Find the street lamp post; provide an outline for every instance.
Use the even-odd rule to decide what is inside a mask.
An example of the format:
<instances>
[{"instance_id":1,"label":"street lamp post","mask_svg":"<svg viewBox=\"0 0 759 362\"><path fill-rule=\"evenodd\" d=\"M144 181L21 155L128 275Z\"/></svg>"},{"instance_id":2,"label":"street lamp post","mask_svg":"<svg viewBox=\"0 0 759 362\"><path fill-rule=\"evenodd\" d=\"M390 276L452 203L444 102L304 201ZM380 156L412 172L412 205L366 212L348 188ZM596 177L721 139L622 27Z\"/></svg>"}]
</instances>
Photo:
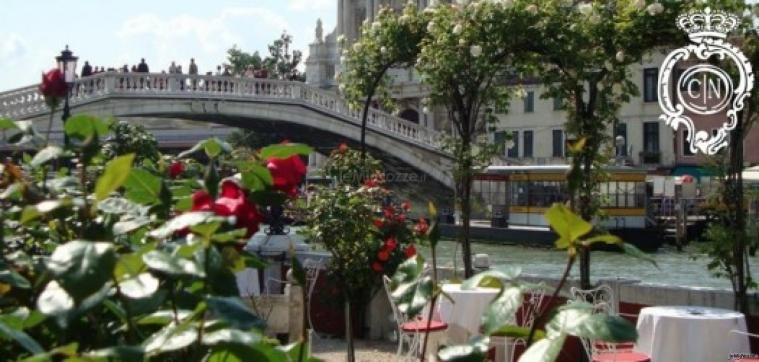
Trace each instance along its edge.
<instances>
[{"instance_id":1,"label":"street lamp post","mask_svg":"<svg viewBox=\"0 0 759 362\"><path fill-rule=\"evenodd\" d=\"M67 88L62 116L62 120L65 128L65 123L70 116L69 97L76 75L77 63L78 57L74 56L72 52L69 49L67 44L65 48L62 52L61 50L61 55L56 57L58 68L63 75L67 86ZM69 139L64 130L64 142L67 147L69 143Z\"/></svg>"}]
</instances>

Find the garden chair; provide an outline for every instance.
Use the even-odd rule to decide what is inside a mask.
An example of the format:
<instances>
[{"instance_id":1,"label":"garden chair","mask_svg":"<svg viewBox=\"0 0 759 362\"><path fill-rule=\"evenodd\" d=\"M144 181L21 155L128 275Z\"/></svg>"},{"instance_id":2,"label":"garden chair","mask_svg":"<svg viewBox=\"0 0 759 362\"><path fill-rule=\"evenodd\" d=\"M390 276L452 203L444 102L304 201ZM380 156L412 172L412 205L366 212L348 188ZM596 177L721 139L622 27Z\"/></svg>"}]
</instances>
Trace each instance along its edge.
<instances>
[{"instance_id":1,"label":"garden chair","mask_svg":"<svg viewBox=\"0 0 759 362\"><path fill-rule=\"evenodd\" d=\"M323 264L321 260L313 259L308 258L302 263L306 273L306 286L308 302L306 306L306 310L309 326L315 335L316 333L311 314L311 308L313 292Z\"/></svg>"},{"instance_id":2,"label":"garden chair","mask_svg":"<svg viewBox=\"0 0 759 362\"><path fill-rule=\"evenodd\" d=\"M422 339L425 334L430 333L443 332L447 330L448 326L445 322L433 320L430 324L429 329L427 327L428 322L425 318L418 317L412 320L408 318L404 313L401 313L391 295L390 282L389 277L383 275L383 283L393 314L397 326L398 344L398 348L396 353L397 357L402 356L403 346L405 343L408 347L407 357L412 357L415 353L420 353Z\"/></svg>"},{"instance_id":3,"label":"garden chair","mask_svg":"<svg viewBox=\"0 0 759 362\"><path fill-rule=\"evenodd\" d=\"M759 334L755 334L742 331L738 330L731 330L730 333L747 336L750 338L759 338ZM751 357L752 358L740 358L733 361L734 362L759 362L759 358L755 358Z\"/></svg>"},{"instance_id":4,"label":"garden chair","mask_svg":"<svg viewBox=\"0 0 759 362\"><path fill-rule=\"evenodd\" d=\"M530 295L523 301L522 305L515 314L515 324L521 327L530 329L534 324L536 315L540 313L542 304L545 297L545 288L539 286L525 291ZM526 346L526 340L523 338L512 338L499 336L496 334L492 336L494 342L497 346L504 346L507 353L503 354L504 361L511 362L515 361L517 346Z\"/></svg>"},{"instance_id":5,"label":"garden chair","mask_svg":"<svg viewBox=\"0 0 759 362\"><path fill-rule=\"evenodd\" d=\"M580 338L589 361L596 362L651 362L650 357L643 353L632 350L633 345L629 343L612 343L584 338ZM588 290L584 290L573 287L569 290L573 299L577 301L583 301L592 303L594 313L599 313L609 315L617 315L617 310L613 294L611 287L607 285L601 285L596 288Z\"/></svg>"}]
</instances>

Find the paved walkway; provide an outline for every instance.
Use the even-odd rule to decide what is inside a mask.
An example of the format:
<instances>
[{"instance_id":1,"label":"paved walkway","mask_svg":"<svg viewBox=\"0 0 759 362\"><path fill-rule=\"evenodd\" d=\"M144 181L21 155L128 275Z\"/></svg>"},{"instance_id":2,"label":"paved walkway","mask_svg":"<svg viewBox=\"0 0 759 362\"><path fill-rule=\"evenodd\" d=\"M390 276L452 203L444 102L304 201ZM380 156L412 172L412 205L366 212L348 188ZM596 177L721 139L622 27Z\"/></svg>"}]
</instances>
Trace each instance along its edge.
<instances>
[{"instance_id":1,"label":"paved walkway","mask_svg":"<svg viewBox=\"0 0 759 362\"><path fill-rule=\"evenodd\" d=\"M355 340L356 362L372 362L379 361L390 362L396 360L395 355L397 344L393 342L385 341ZM345 362L346 358L346 342L342 339L324 339L316 339L312 347L312 352L314 356L327 362Z\"/></svg>"}]
</instances>

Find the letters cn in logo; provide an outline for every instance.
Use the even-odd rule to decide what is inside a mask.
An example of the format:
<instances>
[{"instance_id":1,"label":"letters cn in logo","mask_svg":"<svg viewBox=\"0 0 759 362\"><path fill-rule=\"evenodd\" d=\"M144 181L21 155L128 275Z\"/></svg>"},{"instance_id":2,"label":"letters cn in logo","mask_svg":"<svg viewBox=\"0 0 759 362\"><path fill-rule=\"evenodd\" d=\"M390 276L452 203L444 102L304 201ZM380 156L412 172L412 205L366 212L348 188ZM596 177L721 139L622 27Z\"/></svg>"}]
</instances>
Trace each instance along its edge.
<instances>
[{"instance_id":1,"label":"letters cn in logo","mask_svg":"<svg viewBox=\"0 0 759 362\"><path fill-rule=\"evenodd\" d=\"M687 33L693 43L670 52L661 67L658 80L659 102L664 114L659 118L675 130L684 124L691 151L713 155L728 144L728 132L736 128L738 112L744 108L744 100L749 96L754 84L754 76L750 62L739 49L726 41L727 34L739 25L739 18L734 15L706 8L702 11L692 11L677 18L677 27ZM714 135L707 130L699 130L693 122L700 117L712 117L724 115L721 126ZM738 74L733 76L713 63L722 64L729 61ZM736 85L733 78L737 78Z\"/></svg>"}]
</instances>

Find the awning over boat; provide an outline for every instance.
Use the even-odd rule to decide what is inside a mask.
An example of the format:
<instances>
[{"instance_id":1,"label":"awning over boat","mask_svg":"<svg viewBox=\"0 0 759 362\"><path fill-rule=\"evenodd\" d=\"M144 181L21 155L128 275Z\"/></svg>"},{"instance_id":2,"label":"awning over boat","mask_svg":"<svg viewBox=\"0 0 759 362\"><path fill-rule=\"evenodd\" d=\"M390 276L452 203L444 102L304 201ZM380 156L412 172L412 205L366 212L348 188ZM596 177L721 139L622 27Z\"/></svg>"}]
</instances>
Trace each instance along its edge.
<instances>
[{"instance_id":1,"label":"awning over boat","mask_svg":"<svg viewBox=\"0 0 759 362\"><path fill-rule=\"evenodd\" d=\"M671 174L673 176L678 176L689 175L694 177L700 180L701 177L705 177L714 176L714 171L707 167L700 166L686 165L677 166L672 169Z\"/></svg>"}]
</instances>

